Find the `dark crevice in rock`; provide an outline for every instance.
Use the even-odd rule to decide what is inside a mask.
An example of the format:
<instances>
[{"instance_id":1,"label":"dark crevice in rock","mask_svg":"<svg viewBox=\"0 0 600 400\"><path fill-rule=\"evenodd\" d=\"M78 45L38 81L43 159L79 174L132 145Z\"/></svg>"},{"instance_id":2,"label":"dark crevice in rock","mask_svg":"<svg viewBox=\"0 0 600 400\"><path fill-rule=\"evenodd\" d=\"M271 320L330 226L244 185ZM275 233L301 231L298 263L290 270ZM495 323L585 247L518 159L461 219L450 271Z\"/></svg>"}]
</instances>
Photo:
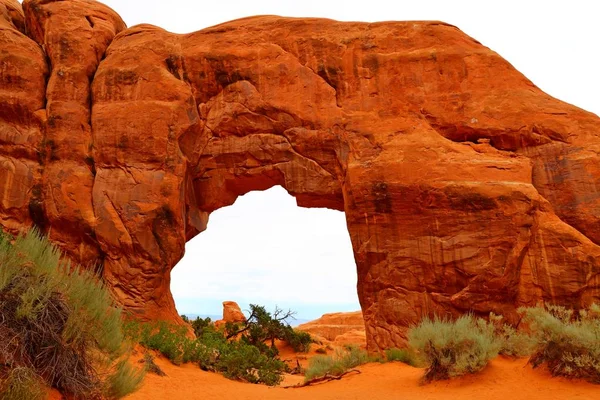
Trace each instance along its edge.
<instances>
[{"instance_id":1,"label":"dark crevice in rock","mask_svg":"<svg viewBox=\"0 0 600 400\"><path fill-rule=\"evenodd\" d=\"M176 79L181 80L183 78L180 72L181 66L180 56L178 55L168 55L170 56L165 59L165 62L167 69Z\"/></svg>"},{"instance_id":2,"label":"dark crevice in rock","mask_svg":"<svg viewBox=\"0 0 600 400\"><path fill-rule=\"evenodd\" d=\"M95 25L91 16L85 16L86 19L89 25L93 30Z\"/></svg>"},{"instance_id":3,"label":"dark crevice in rock","mask_svg":"<svg viewBox=\"0 0 600 400\"><path fill-rule=\"evenodd\" d=\"M35 226L39 228L41 232L46 233L49 227L48 225L48 221L44 207L43 199L42 184L38 184L33 187L31 192L31 196L28 207L30 216Z\"/></svg>"}]
</instances>

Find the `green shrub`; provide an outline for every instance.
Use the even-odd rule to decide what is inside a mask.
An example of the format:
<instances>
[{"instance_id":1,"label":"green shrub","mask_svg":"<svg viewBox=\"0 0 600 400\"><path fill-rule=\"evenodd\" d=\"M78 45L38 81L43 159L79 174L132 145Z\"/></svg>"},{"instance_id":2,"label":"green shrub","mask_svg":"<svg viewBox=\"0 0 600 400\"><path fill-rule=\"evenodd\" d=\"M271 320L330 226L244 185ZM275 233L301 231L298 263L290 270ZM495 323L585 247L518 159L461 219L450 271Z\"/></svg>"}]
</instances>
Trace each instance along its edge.
<instances>
[{"instance_id":1,"label":"green shrub","mask_svg":"<svg viewBox=\"0 0 600 400\"><path fill-rule=\"evenodd\" d=\"M194 332L194 333L197 337L202 336L203 332L207 330L214 330L214 328L212 324L211 323L211 318L208 317L203 319L199 317L197 317L194 321L190 321L190 323Z\"/></svg>"},{"instance_id":2,"label":"green shrub","mask_svg":"<svg viewBox=\"0 0 600 400\"><path fill-rule=\"evenodd\" d=\"M6 235L0 235L0 320L0 359L3 365L0 370L7 370L10 377L12 371L34 371L47 384L74 398L96 398L102 395L115 396L123 394L102 393L110 385L106 385L106 378L120 361L128 356L121 325L121 310L115 304L110 294L92 273L73 267L61 258L61 253L34 230L26 234L13 238ZM142 376L138 373L126 375L138 384ZM136 385L130 384L129 389L134 390Z\"/></svg>"},{"instance_id":3,"label":"green shrub","mask_svg":"<svg viewBox=\"0 0 600 400\"><path fill-rule=\"evenodd\" d=\"M136 369L126 360L121 360L115 365L114 369L106 380L104 393L110 398L119 399L135 391L140 386L144 376L140 371Z\"/></svg>"},{"instance_id":4,"label":"green shrub","mask_svg":"<svg viewBox=\"0 0 600 400\"><path fill-rule=\"evenodd\" d=\"M305 372L305 380L308 380L327 375L331 375L338 376L345 372L347 369L340 360L332 356L318 355L310 359L309 364Z\"/></svg>"},{"instance_id":5,"label":"green shrub","mask_svg":"<svg viewBox=\"0 0 600 400\"><path fill-rule=\"evenodd\" d=\"M366 351L362 350L355 346L346 346L346 348L342 350L336 350L336 353L332 356L318 355L310 359L308 367L305 372L305 379L306 381L327 375L338 376L342 374L348 370L369 362L376 361L370 357Z\"/></svg>"},{"instance_id":6,"label":"green shrub","mask_svg":"<svg viewBox=\"0 0 600 400\"><path fill-rule=\"evenodd\" d=\"M596 383L600 383L600 307L593 305L587 310L583 310L578 313L558 306L552 306L518 309L524 316L523 320L529 327L536 337L538 345L529 362L535 367L546 365L553 376L562 376L570 378L581 378Z\"/></svg>"},{"instance_id":7,"label":"green shrub","mask_svg":"<svg viewBox=\"0 0 600 400\"><path fill-rule=\"evenodd\" d=\"M126 327L127 335L147 348L159 351L173 363L178 364L190 362L197 363L202 370L218 372L231 379L240 380L252 383L260 383L268 385L277 385L283 379L282 375L287 369L287 365L270 353L261 351L265 349L247 343L243 338L239 340L227 339L224 334L208 326L203 328L200 336L195 339L187 338L187 328L169 324L163 321L141 324L131 320Z\"/></svg>"},{"instance_id":8,"label":"green shrub","mask_svg":"<svg viewBox=\"0 0 600 400\"><path fill-rule=\"evenodd\" d=\"M285 328L284 333L283 340L289 344L295 352L300 352L305 353L309 351L313 340L309 333L295 330L289 325Z\"/></svg>"},{"instance_id":9,"label":"green shrub","mask_svg":"<svg viewBox=\"0 0 600 400\"><path fill-rule=\"evenodd\" d=\"M370 362L377 361L369 356L367 352L354 345L346 345L343 351L338 351L337 354L338 358L342 361L343 365L348 369Z\"/></svg>"},{"instance_id":10,"label":"green shrub","mask_svg":"<svg viewBox=\"0 0 600 400\"><path fill-rule=\"evenodd\" d=\"M479 371L487 365L488 361L498 355L500 348L499 342L494 335L494 327L485 321L469 315L463 315L455 321L444 320L437 317L432 320L427 318L418 325L408 331L409 346L419 353L427 367L423 381L446 379Z\"/></svg>"},{"instance_id":11,"label":"green shrub","mask_svg":"<svg viewBox=\"0 0 600 400\"><path fill-rule=\"evenodd\" d=\"M413 366L417 367L419 364L418 356L410 349L406 349L393 348L385 350L385 358L387 362L397 361Z\"/></svg>"},{"instance_id":12,"label":"green shrub","mask_svg":"<svg viewBox=\"0 0 600 400\"><path fill-rule=\"evenodd\" d=\"M223 348L216 364L218 371L223 373L227 377L231 379L241 380L252 383L263 383L271 386L279 384L283 379L282 374L287 368L286 364L280 360L275 358L271 358L261 353L257 347L241 342L231 342L229 345Z\"/></svg>"},{"instance_id":13,"label":"green shrub","mask_svg":"<svg viewBox=\"0 0 600 400\"><path fill-rule=\"evenodd\" d=\"M494 333L499 343L500 347L499 354L511 357L521 357L530 356L534 351L537 345L537 339L533 336L527 333L518 330L513 326L503 322L503 317L490 312L489 321L494 327Z\"/></svg>"},{"instance_id":14,"label":"green shrub","mask_svg":"<svg viewBox=\"0 0 600 400\"><path fill-rule=\"evenodd\" d=\"M189 362L196 362L201 351L200 344L197 340L192 339L187 336L188 332L185 326L179 326L163 321L158 321L147 323L141 323L134 320L130 320L124 324L124 330L127 337L134 342L138 343L149 349L158 351L176 365Z\"/></svg>"},{"instance_id":15,"label":"green shrub","mask_svg":"<svg viewBox=\"0 0 600 400\"><path fill-rule=\"evenodd\" d=\"M187 342L192 341L186 335L187 332L185 327L175 326L163 321L159 321L144 327L142 339L140 343L146 347L160 352L172 362L178 366L183 362L185 350L191 350L186 346Z\"/></svg>"},{"instance_id":16,"label":"green shrub","mask_svg":"<svg viewBox=\"0 0 600 400\"><path fill-rule=\"evenodd\" d=\"M275 345L275 340L281 340L289 344L295 351L304 352L308 352L313 341L311 337L308 333L294 330L286 321L295 314L291 311L284 312L278 308L271 314L262 306L250 304L250 315L244 323L227 323L225 328L226 334L228 339L242 336L241 340L256 347L263 353L273 357L277 355L278 351Z\"/></svg>"}]
</instances>

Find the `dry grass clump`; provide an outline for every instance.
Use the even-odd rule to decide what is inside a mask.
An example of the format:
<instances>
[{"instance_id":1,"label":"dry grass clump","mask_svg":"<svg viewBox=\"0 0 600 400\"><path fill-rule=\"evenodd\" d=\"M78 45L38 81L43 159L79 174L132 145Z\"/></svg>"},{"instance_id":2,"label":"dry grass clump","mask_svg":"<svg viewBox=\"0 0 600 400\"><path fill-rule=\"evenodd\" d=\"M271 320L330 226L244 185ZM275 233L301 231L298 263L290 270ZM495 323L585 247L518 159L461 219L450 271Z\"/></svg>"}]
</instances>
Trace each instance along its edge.
<instances>
[{"instance_id":1,"label":"dry grass clump","mask_svg":"<svg viewBox=\"0 0 600 400\"><path fill-rule=\"evenodd\" d=\"M114 303L109 293L93 274L79 269L62 260L58 250L34 231L14 238L0 233L0 393L19 393L32 392L23 398L35 399L39 382L57 389L75 399L119 398L135 389L142 379L142 374L134 370L123 360L127 357L124 339L121 329L121 311Z\"/></svg>"},{"instance_id":2,"label":"dry grass clump","mask_svg":"<svg viewBox=\"0 0 600 400\"><path fill-rule=\"evenodd\" d=\"M45 398L46 394L46 389L43 382L35 371L30 368L24 367L16 367L9 370L5 370L2 375L2 385L0 391L3 400L40 400Z\"/></svg>"},{"instance_id":3,"label":"dry grass clump","mask_svg":"<svg viewBox=\"0 0 600 400\"><path fill-rule=\"evenodd\" d=\"M305 381L309 381L316 378L327 376L339 376L349 370L358 366L375 360L368 355L366 351L362 350L355 346L348 346L342 350L338 349L333 356L317 355L310 360L308 367L305 372Z\"/></svg>"},{"instance_id":4,"label":"dry grass clump","mask_svg":"<svg viewBox=\"0 0 600 400\"><path fill-rule=\"evenodd\" d=\"M420 367L421 363L418 356L412 349L401 348L393 348L385 350L385 361L390 362L398 361L415 367Z\"/></svg>"}]
</instances>

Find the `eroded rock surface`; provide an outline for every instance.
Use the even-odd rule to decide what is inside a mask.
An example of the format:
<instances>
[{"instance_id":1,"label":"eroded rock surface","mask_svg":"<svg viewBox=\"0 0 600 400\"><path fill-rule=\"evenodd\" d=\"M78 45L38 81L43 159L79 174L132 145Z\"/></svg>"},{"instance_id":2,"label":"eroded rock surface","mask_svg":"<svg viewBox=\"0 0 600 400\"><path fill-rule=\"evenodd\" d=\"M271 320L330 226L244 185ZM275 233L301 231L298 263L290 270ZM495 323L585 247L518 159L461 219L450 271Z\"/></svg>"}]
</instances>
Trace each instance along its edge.
<instances>
[{"instance_id":1,"label":"eroded rock surface","mask_svg":"<svg viewBox=\"0 0 600 400\"><path fill-rule=\"evenodd\" d=\"M296 329L309 333L315 337L324 339L338 345L365 345L365 324L361 310L354 312L342 312L325 314L319 318L299 325Z\"/></svg>"},{"instance_id":2,"label":"eroded rock surface","mask_svg":"<svg viewBox=\"0 0 600 400\"><path fill-rule=\"evenodd\" d=\"M239 306L236 302L232 301L223 301L223 315L222 322L245 322L246 318Z\"/></svg>"},{"instance_id":3,"label":"eroded rock surface","mask_svg":"<svg viewBox=\"0 0 600 400\"><path fill-rule=\"evenodd\" d=\"M99 271L125 307L144 318L179 319L169 290L170 271L184 253L185 242L205 229L210 212L234 202L237 196L281 184L303 207L326 207L345 211L358 269L358 292L364 316L369 349L403 345L406 328L424 315L497 312L514 319L516 307L546 301L578 307L600 300L600 160L600 118L545 94L497 54L450 25L439 22L345 23L320 19L295 19L272 16L246 18L181 36L146 24L126 29L116 12L92 0L25 0L22 8L15 0L0 0L0 225L13 233L37 225L73 259Z\"/></svg>"}]
</instances>

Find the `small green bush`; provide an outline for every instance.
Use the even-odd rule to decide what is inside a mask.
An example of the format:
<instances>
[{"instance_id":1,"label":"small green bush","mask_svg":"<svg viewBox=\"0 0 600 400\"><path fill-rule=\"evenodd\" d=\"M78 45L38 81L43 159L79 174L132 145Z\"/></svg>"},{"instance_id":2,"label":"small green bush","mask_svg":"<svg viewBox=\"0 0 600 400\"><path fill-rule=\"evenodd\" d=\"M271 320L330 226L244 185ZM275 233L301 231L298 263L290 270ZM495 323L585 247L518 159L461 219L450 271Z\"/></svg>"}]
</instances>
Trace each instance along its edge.
<instances>
[{"instance_id":1,"label":"small green bush","mask_svg":"<svg viewBox=\"0 0 600 400\"><path fill-rule=\"evenodd\" d=\"M305 380L307 381L319 377L323 376L328 375L338 376L345 372L349 368L346 368L340 360L332 356L318 355L310 359L309 364L305 372Z\"/></svg>"},{"instance_id":2,"label":"small green bush","mask_svg":"<svg viewBox=\"0 0 600 400\"><path fill-rule=\"evenodd\" d=\"M218 371L223 373L227 377L231 379L241 380L252 383L263 383L270 386L277 385L283 380L282 374L287 368L286 364L282 361L276 358L272 358L261 353L257 347L245 343L241 342L232 342L223 349L216 364Z\"/></svg>"},{"instance_id":3,"label":"small green bush","mask_svg":"<svg viewBox=\"0 0 600 400\"><path fill-rule=\"evenodd\" d=\"M106 380L104 393L108 398L115 399L119 399L126 396L131 393L132 393L141 385L144 375L140 373L140 371L132 366L127 360L121 360L115 365L113 370Z\"/></svg>"},{"instance_id":4,"label":"small green bush","mask_svg":"<svg viewBox=\"0 0 600 400\"><path fill-rule=\"evenodd\" d=\"M338 357L348 369L373 361L377 361L369 356L367 352L354 345L346 345L343 352L338 352Z\"/></svg>"},{"instance_id":5,"label":"small green bush","mask_svg":"<svg viewBox=\"0 0 600 400\"><path fill-rule=\"evenodd\" d=\"M424 381L447 379L470 373L474 373L484 368L489 360L497 356L500 349L499 341L494 337L494 327L485 321L469 315L464 315L453 321L438 318L430 319L426 318L417 326L409 330L408 335L409 345L420 355L427 366Z\"/></svg>"},{"instance_id":6,"label":"small green bush","mask_svg":"<svg viewBox=\"0 0 600 400\"><path fill-rule=\"evenodd\" d=\"M179 326L163 321L157 321L149 323L140 323L134 320L130 320L124 324L124 330L127 337L134 342L138 343L149 349L158 351L176 365L188 362L196 362L199 358L199 354L202 350L199 342L186 336L188 332L185 326Z\"/></svg>"},{"instance_id":7,"label":"small green bush","mask_svg":"<svg viewBox=\"0 0 600 400\"><path fill-rule=\"evenodd\" d=\"M419 366L419 362L418 357L411 349L406 349L392 348L385 351L385 360L389 362L398 361L415 367Z\"/></svg>"},{"instance_id":8,"label":"small green bush","mask_svg":"<svg viewBox=\"0 0 600 400\"><path fill-rule=\"evenodd\" d=\"M494 333L499 343L500 347L499 354L510 357L521 357L530 356L534 351L537 345L537 339L533 336L521 331L519 331L513 326L503 322L504 318L493 313L490 313L489 320L494 327Z\"/></svg>"},{"instance_id":9,"label":"small green bush","mask_svg":"<svg viewBox=\"0 0 600 400\"><path fill-rule=\"evenodd\" d=\"M289 344L295 352L305 353L309 351L313 340L310 334L306 332L294 330L291 326L287 325L284 330L283 340Z\"/></svg>"},{"instance_id":10,"label":"small green bush","mask_svg":"<svg viewBox=\"0 0 600 400\"><path fill-rule=\"evenodd\" d=\"M318 355L310 359L308 367L305 372L305 379L306 381L327 375L338 376L350 369L366 363L375 361L377 361L370 357L366 351L362 350L355 346L346 346L346 348L342 350L336 350L336 353L332 356Z\"/></svg>"},{"instance_id":11,"label":"small green bush","mask_svg":"<svg viewBox=\"0 0 600 400\"><path fill-rule=\"evenodd\" d=\"M594 304L587 310L582 310L578 313L563 307L549 305L544 308L540 307L532 308L522 308L518 310L524 317L523 321L527 324L536 338L538 345L529 362L535 367L546 365L553 376L562 376L570 378L582 378L594 383L600 383L600 307Z\"/></svg>"},{"instance_id":12,"label":"small green bush","mask_svg":"<svg viewBox=\"0 0 600 400\"><path fill-rule=\"evenodd\" d=\"M194 331L194 333L197 337L201 336L205 332L204 331L213 329L213 325L211 323L211 318L208 317L203 319L204 318L197 317L194 321L190 321L191 326Z\"/></svg>"}]
</instances>

